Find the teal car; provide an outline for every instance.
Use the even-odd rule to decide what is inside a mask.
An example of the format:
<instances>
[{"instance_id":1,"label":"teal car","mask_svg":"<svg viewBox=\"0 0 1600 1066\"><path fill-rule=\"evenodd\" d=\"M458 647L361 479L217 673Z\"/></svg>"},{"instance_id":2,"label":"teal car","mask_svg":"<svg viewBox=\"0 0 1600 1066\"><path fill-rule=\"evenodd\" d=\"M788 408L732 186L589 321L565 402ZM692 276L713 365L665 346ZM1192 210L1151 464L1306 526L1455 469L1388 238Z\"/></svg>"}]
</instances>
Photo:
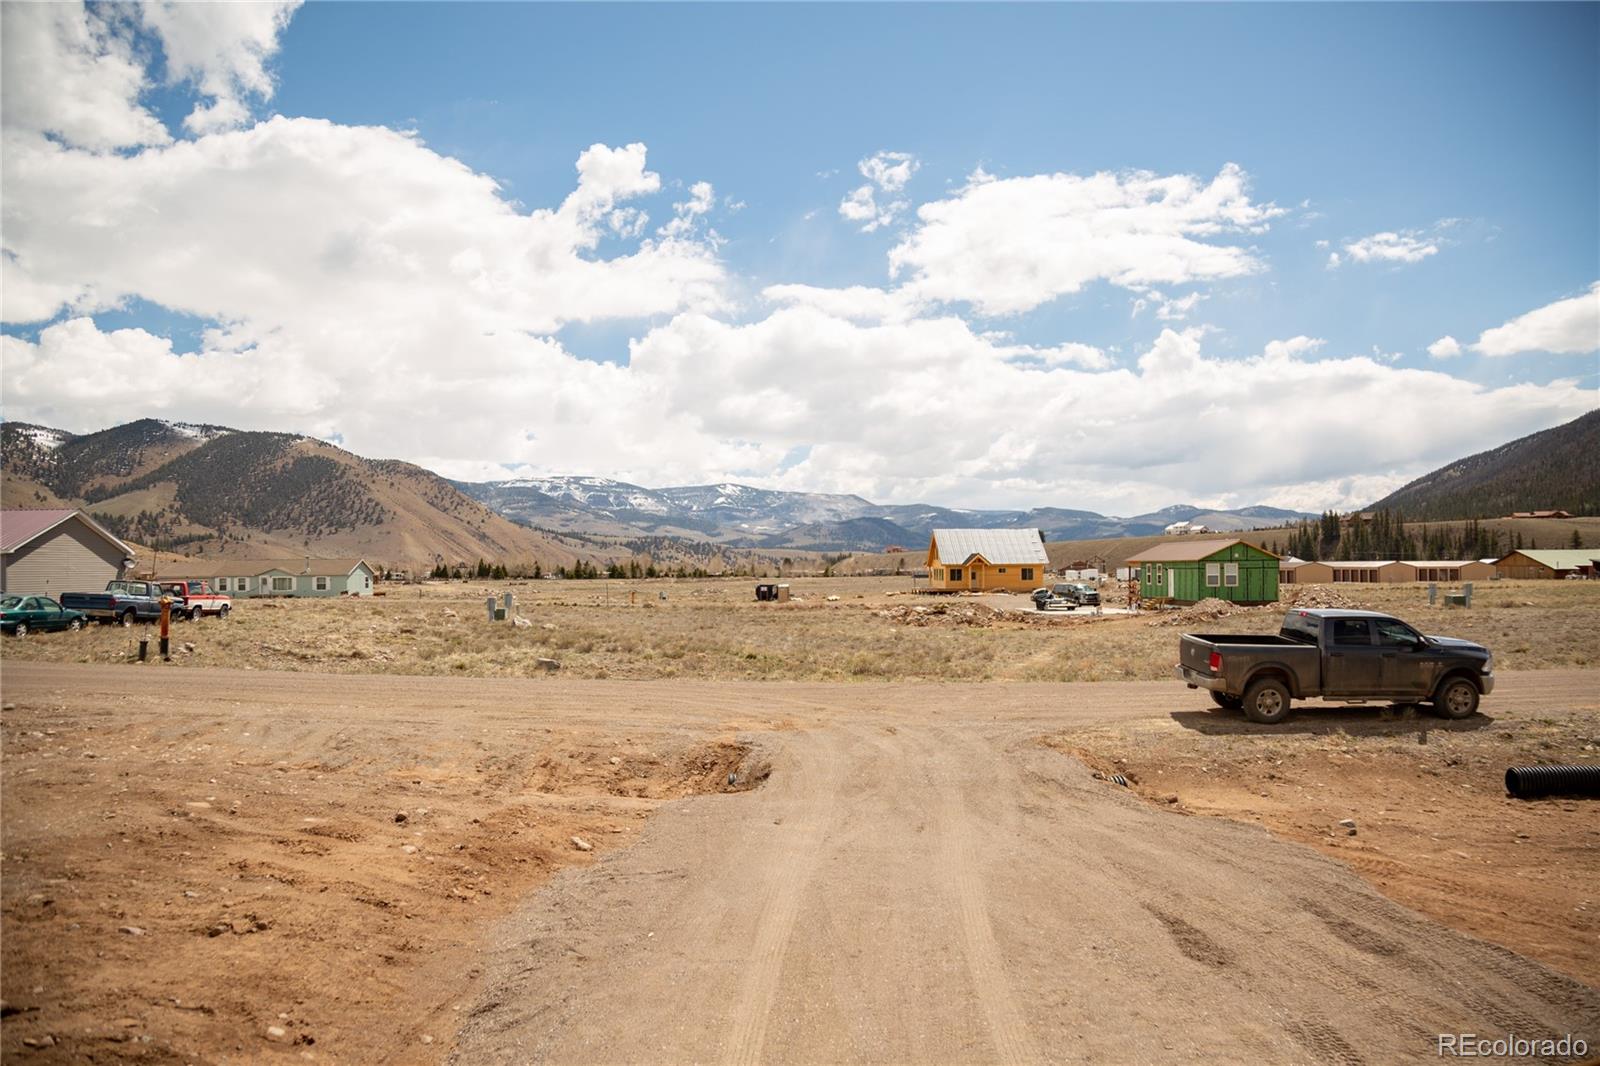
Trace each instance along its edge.
<instances>
[{"instance_id":1,"label":"teal car","mask_svg":"<svg viewBox=\"0 0 1600 1066\"><path fill-rule=\"evenodd\" d=\"M0 598L0 631L21 637L32 631L63 630L81 631L86 622L86 616L80 611L65 609L52 598L44 596L20 596L10 595Z\"/></svg>"}]
</instances>

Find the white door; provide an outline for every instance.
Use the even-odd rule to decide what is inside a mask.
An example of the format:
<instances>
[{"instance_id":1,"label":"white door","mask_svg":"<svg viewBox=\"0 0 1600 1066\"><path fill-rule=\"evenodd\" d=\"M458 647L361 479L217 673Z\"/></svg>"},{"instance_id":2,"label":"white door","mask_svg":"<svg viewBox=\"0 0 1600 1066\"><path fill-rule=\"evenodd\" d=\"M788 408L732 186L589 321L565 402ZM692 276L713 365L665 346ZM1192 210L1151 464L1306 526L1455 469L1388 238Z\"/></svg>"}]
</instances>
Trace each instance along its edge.
<instances>
[{"instance_id":1,"label":"white door","mask_svg":"<svg viewBox=\"0 0 1600 1066\"><path fill-rule=\"evenodd\" d=\"M1167 571L1167 597L1170 599L1175 599L1175 579L1176 575L1175 571L1169 568Z\"/></svg>"}]
</instances>

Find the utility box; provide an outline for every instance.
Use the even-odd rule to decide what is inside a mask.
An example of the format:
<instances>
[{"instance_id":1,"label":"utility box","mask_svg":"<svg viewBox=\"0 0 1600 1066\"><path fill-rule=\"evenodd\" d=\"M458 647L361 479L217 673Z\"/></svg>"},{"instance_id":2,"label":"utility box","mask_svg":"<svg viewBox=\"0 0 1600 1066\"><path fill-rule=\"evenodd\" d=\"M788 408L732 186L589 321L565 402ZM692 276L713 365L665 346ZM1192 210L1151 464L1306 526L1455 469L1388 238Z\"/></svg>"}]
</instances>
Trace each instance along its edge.
<instances>
[{"instance_id":1,"label":"utility box","mask_svg":"<svg viewBox=\"0 0 1600 1066\"><path fill-rule=\"evenodd\" d=\"M756 585L755 595L756 601L767 602L787 602L790 598L790 586L786 584L762 583Z\"/></svg>"}]
</instances>

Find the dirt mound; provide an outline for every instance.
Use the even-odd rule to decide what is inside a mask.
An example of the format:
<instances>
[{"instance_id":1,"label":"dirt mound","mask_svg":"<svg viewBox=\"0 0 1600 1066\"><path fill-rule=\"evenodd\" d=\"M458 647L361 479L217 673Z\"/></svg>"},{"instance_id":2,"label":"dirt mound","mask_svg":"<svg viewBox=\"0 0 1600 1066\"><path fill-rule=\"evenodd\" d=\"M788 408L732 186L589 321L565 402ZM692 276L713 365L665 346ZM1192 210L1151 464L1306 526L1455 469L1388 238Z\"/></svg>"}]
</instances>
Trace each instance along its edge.
<instances>
[{"instance_id":1,"label":"dirt mound","mask_svg":"<svg viewBox=\"0 0 1600 1066\"><path fill-rule=\"evenodd\" d=\"M708 793L745 791L763 782L770 772L770 765L747 744L727 741L662 753L632 744L618 745L613 754L600 747L546 753L539 758L526 785L534 793L558 795L592 794L657 799L669 799Z\"/></svg>"},{"instance_id":2,"label":"dirt mound","mask_svg":"<svg viewBox=\"0 0 1600 1066\"><path fill-rule=\"evenodd\" d=\"M900 624L917 627L936 625L952 625L978 627L989 627L1004 616L1004 612L979 603L963 602L940 602L935 604L899 605L874 611L877 616Z\"/></svg>"},{"instance_id":3,"label":"dirt mound","mask_svg":"<svg viewBox=\"0 0 1600 1066\"><path fill-rule=\"evenodd\" d=\"M1287 607L1336 609L1355 609L1358 605L1336 589L1325 585L1306 585L1302 586L1292 586L1285 590L1280 590L1280 601Z\"/></svg>"},{"instance_id":4,"label":"dirt mound","mask_svg":"<svg viewBox=\"0 0 1600 1066\"><path fill-rule=\"evenodd\" d=\"M1148 627L1169 627L1188 626L1218 619L1231 615L1248 612L1257 608L1242 606L1229 601L1217 599L1206 599L1181 609L1161 612L1158 616L1146 622Z\"/></svg>"}]
</instances>

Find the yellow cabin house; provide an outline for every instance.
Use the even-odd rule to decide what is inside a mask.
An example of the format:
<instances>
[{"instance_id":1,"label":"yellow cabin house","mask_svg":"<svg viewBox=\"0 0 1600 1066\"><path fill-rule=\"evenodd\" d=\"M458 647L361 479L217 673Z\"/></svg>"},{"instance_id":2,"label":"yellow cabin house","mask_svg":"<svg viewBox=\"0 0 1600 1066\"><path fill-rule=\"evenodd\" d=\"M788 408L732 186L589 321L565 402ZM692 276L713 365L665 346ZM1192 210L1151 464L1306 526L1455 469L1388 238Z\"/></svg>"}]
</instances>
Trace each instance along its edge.
<instances>
[{"instance_id":1,"label":"yellow cabin house","mask_svg":"<svg viewBox=\"0 0 1600 1066\"><path fill-rule=\"evenodd\" d=\"M1043 585L1048 559L1038 529L939 529L932 532L927 559L929 589L936 591L992 591L1028 592Z\"/></svg>"}]
</instances>

